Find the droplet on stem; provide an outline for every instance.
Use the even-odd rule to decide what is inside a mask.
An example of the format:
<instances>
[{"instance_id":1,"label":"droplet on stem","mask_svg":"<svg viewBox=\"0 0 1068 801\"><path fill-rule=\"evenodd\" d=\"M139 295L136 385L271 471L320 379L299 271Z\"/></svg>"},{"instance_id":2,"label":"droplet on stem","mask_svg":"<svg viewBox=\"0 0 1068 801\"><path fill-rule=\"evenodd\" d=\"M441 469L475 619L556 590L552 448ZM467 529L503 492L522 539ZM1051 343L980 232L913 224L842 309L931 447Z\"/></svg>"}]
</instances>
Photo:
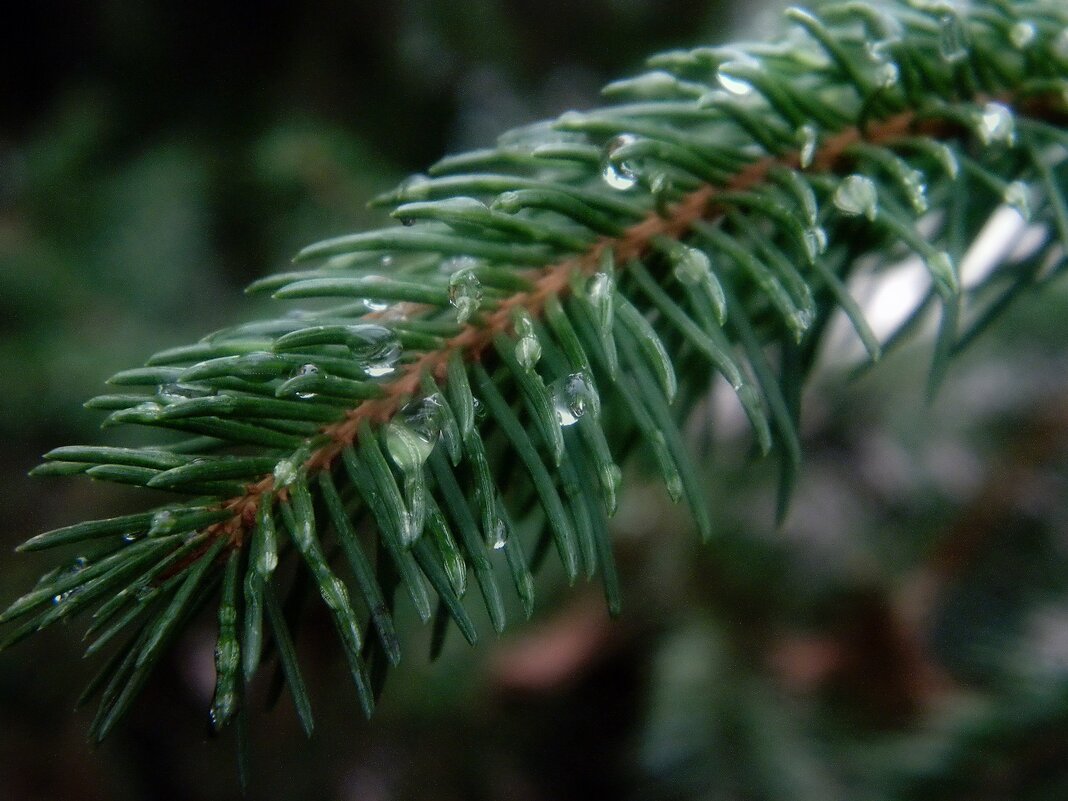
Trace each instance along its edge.
<instances>
[{"instance_id":1,"label":"droplet on stem","mask_svg":"<svg viewBox=\"0 0 1068 801\"><path fill-rule=\"evenodd\" d=\"M581 372L576 372L553 382L550 388L552 395L557 418L561 426L570 426L577 422L595 402L594 397L594 390L586 375Z\"/></svg>"},{"instance_id":2,"label":"droplet on stem","mask_svg":"<svg viewBox=\"0 0 1068 801\"><path fill-rule=\"evenodd\" d=\"M624 191L633 187L638 182L638 173L635 165L629 161L616 161L615 154L621 149L637 141L637 137L631 134L622 134L610 140L605 147L601 163L601 177L607 185L616 190Z\"/></svg>"},{"instance_id":3,"label":"droplet on stem","mask_svg":"<svg viewBox=\"0 0 1068 801\"><path fill-rule=\"evenodd\" d=\"M401 346L396 334L391 329L375 324L360 324L348 327L347 344L354 357L360 362L363 370L371 377L381 377L392 373L401 354Z\"/></svg>"},{"instance_id":4,"label":"droplet on stem","mask_svg":"<svg viewBox=\"0 0 1068 801\"><path fill-rule=\"evenodd\" d=\"M457 311L457 322L461 324L466 323L479 307L483 297L483 291L482 284L471 266L465 266L450 275L448 290L450 303Z\"/></svg>"},{"instance_id":5,"label":"droplet on stem","mask_svg":"<svg viewBox=\"0 0 1068 801\"><path fill-rule=\"evenodd\" d=\"M996 102L991 102L986 104L978 114L976 121L976 133L984 145L1001 144L1012 146L1015 142L1016 137L1015 128L1015 121L1012 111L1004 105Z\"/></svg>"},{"instance_id":6,"label":"droplet on stem","mask_svg":"<svg viewBox=\"0 0 1068 801\"><path fill-rule=\"evenodd\" d=\"M967 57L967 38L963 23L956 11L943 15L940 21L939 36L939 51L943 59L949 63L958 63Z\"/></svg>"},{"instance_id":7,"label":"droplet on stem","mask_svg":"<svg viewBox=\"0 0 1068 801\"><path fill-rule=\"evenodd\" d=\"M862 175L854 174L845 178L838 186L833 196L833 202L840 211L848 216L858 216L862 215L873 221L876 217L878 208L878 195L876 187L872 180Z\"/></svg>"},{"instance_id":8,"label":"droplet on stem","mask_svg":"<svg viewBox=\"0 0 1068 801\"><path fill-rule=\"evenodd\" d=\"M306 363L299 368L294 372L293 377L301 377L318 375L321 371L314 363ZM316 393L312 392L295 392L296 397L302 399L311 399L316 397Z\"/></svg>"}]
</instances>

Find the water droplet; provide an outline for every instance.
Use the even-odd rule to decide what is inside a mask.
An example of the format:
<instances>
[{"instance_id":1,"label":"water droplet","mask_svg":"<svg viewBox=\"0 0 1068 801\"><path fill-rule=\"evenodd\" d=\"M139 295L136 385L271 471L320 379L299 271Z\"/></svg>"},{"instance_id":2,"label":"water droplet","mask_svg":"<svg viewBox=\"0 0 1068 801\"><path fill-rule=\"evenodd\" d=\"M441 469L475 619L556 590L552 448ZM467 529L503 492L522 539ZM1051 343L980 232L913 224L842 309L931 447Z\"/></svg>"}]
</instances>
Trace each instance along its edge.
<instances>
[{"instance_id":1,"label":"water droplet","mask_svg":"<svg viewBox=\"0 0 1068 801\"><path fill-rule=\"evenodd\" d=\"M606 144L602 158L601 167L601 176L605 183L612 188L621 191L630 189L637 183L638 177L636 167L632 162L624 160L617 162L615 155L621 149L638 141L636 136L629 134L622 134L612 139Z\"/></svg>"},{"instance_id":2,"label":"water droplet","mask_svg":"<svg viewBox=\"0 0 1068 801\"><path fill-rule=\"evenodd\" d=\"M362 369L370 376L376 378L391 374L401 354L401 345L396 335L391 329L375 324L359 324L348 327L346 343L353 355L361 364Z\"/></svg>"},{"instance_id":3,"label":"water droplet","mask_svg":"<svg viewBox=\"0 0 1068 801\"><path fill-rule=\"evenodd\" d=\"M825 229L819 226L812 226L804 231L804 241L807 254L810 261L814 261L820 255L825 252L828 244L828 238Z\"/></svg>"},{"instance_id":4,"label":"water droplet","mask_svg":"<svg viewBox=\"0 0 1068 801\"><path fill-rule=\"evenodd\" d=\"M269 533L270 529L260 529L264 538L262 548L255 566L258 574L264 577L269 576L276 568L278 563L277 544L275 536Z\"/></svg>"},{"instance_id":5,"label":"water droplet","mask_svg":"<svg viewBox=\"0 0 1068 801\"><path fill-rule=\"evenodd\" d=\"M177 517L172 511L164 509L153 514L148 532L150 536L155 536L167 534L172 530L177 523Z\"/></svg>"},{"instance_id":6,"label":"water droplet","mask_svg":"<svg viewBox=\"0 0 1068 801\"><path fill-rule=\"evenodd\" d=\"M919 170L909 169L902 174L901 180L910 204L917 213L923 213L927 211L929 206L926 194L927 189L925 176Z\"/></svg>"},{"instance_id":7,"label":"water droplet","mask_svg":"<svg viewBox=\"0 0 1068 801\"><path fill-rule=\"evenodd\" d=\"M369 298L364 298L363 303L369 312L381 312L389 308L389 302L384 300ZM368 274L363 277L370 280L380 280L385 277L377 274ZM392 256L384 256L382 260L383 267L392 263Z\"/></svg>"},{"instance_id":8,"label":"water droplet","mask_svg":"<svg viewBox=\"0 0 1068 801\"><path fill-rule=\"evenodd\" d=\"M532 336L521 336L518 340L515 347L515 356L520 365L527 371L532 370L540 359L542 354L542 348L540 343L536 337Z\"/></svg>"},{"instance_id":9,"label":"water droplet","mask_svg":"<svg viewBox=\"0 0 1068 801\"><path fill-rule=\"evenodd\" d=\"M521 197L517 191L510 190L501 193L491 202L490 206L491 210L509 214L514 214L522 208Z\"/></svg>"},{"instance_id":10,"label":"water droplet","mask_svg":"<svg viewBox=\"0 0 1068 801\"><path fill-rule=\"evenodd\" d=\"M702 250L687 246L682 245L672 250L671 257L673 264L673 274L681 282L692 286L699 285L707 280L711 272L711 263L707 254Z\"/></svg>"},{"instance_id":11,"label":"water droplet","mask_svg":"<svg viewBox=\"0 0 1068 801\"><path fill-rule=\"evenodd\" d=\"M738 96L744 96L749 95L752 91L752 87L749 82L738 77L731 75L730 70L735 67L744 65L738 61L727 61L720 65L716 74L716 78L721 87L729 93Z\"/></svg>"},{"instance_id":12,"label":"water droplet","mask_svg":"<svg viewBox=\"0 0 1068 801\"><path fill-rule=\"evenodd\" d=\"M135 542L141 538L143 534L139 532L128 532L122 536L123 541L127 543L131 543Z\"/></svg>"},{"instance_id":13,"label":"water droplet","mask_svg":"<svg viewBox=\"0 0 1068 801\"><path fill-rule=\"evenodd\" d=\"M793 330L796 340L800 342L804 334L812 324L814 320L814 316L811 310L807 309L799 309L789 314L789 327Z\"/></svg>"},{"instance_id":14,"label":"water droplet","mask_svg":"<svg viewBox=\"0 0 1068 801\"><path fill-rule=\"evenodd\" d=\"M875 74L875 80L877 85L881 88L888 89L897 85L900 79L900 71L897 65L889 60L877 66Z\"/></svg>"},{"instance_id":15,"label":"water droplet","mask_svg":"<svg viewBox=\"0 0 1068 801\"><path fill-rule=\"evenodd\" d=\"M429 191L430 179L424 174L413 174L406 179L399 185L396 193L399 199L409 201L429 199Z\"/></svg>"},{"instance_id":16,"label":"water droplet","mask_svg":"<svg viewBox=\"0 0 1068 801\"><path fill-rule=\"evenodd\" d=\"M320 374L320 370L314 363L308 363L303 365L294 372L293 377L314 376ZM316 397L316 393L312 392L295 392L296 397L302 399L311 399Z\"/></svg>"},{"instance_id":17,"label":"water droplet","mask_svg":"<svg viewBox=\"0 0 1068 801\"><path fill-rule=\"evenodd\" d=\"M214 389L194 384L169 383L160 385L157 390L157 396L162 400L168 403L179 403L185 400L189 399L209 396L214 393Z\"/></svg>"},{"instance_id":18,"label":"water droplet","mask_svg":"<svg viewBox=\"0 0 1068 801\"><path fill-rule=\"evenodd\" d=\"M985 145L1001 143L1011 146L1015 143L1016 136L1015 129L1015 121L1012 111L1004 105L996 102L991 102L986 104L978 114L976 121L976 131L981 141Z\"/></svg>"},{"instance_id":19,"label":"water droplet","mask_svg":"<svg viewBox=\"0 0 1068 801\"><path fill-rule=\"evenodd\" d=\"M143 414L150 415L155 415L161 412L163 407L158 403L150 401L140 403L134 407L134 410Z\"/></svg>"},{"instance_id":20,"label":"water droplet","mask_svg":"<svg viewBox=\"0 0 1068 801\"><path fill-rule=\"evenodd\" d=\"M872 180L862 175L853 174L845 178L838 186L833 196L833 202L840 211L848 216L856 216L863 215L870 220L874 220L877 214L878 204L878 196L876 186Z\"/></svg>"},{"instance_id":21,"label":"water droplet","mask_svg":"<svg viewBox=\"0 0 1068 801\"><path fill-rule=\"evenodd\" d=\"M599 329L603 332L611 331L613 312L613 298L615 287L615 280L613 275L607 272L599 272L591 277L586 287L587 298L594 311Z\"/></svg>"},{"instance_id":22,"label":"water droplet","mask_svg":"<svg viewBox=\"0 0 1068 801\"><path fill-rule=\"evenodd\" d=\"M1013 181L1007 185L1004 191L1003 198L1004 202L1018 212L1025 221L1029 221L1031 217L1030 194L1030 190L1027 184L1022 181Z\"/></svg>"},{"instance_id":23,"label":"water droplet","mask_svg":"<svg viewBox=\"0 0 1068 801\"><path fill-rule=\"evenodd\" d=\"M432 451L436 440L427 438L403 422L393 421L388 424L386 432L386 445L391 458L402 472L407 472L418 469L424 464Z\"/></svg>"},{"instance_id":24,"label":"water droplet","mask_svg":"<svg viewBox=\"0 0 1068 801\"><path fill-rule=\"evenodd\" d=\"M412 227L415 223L415 219L407 216L403 216L398 219L403 227Z\"/></svg>"},{"instance_id":25,"label":"water droplet","mask_svg":"<svg viewBox=\"0 0 1068 801\"><path fill-rule=\"evenodd\" d=\"M888 57L887 55L889 47L889 43L883 40L867 40L864 45L867 56L874 63L878 65L886 61Z\"/></svg>"},{"instance_id":26,"label":"water droplet","mask_svg":"<svg viewBox=\"0 0 1068 801\"><path fill-rule=\"evenodd\" d=\"M155 595L157 591L156 588L149 584L146 583L137 585L134 595L135 602L142 602Z\"/></svg>"},{"instance_id":27,"label":"water droplet","mask_svg":"<svg viewBox=\"0 0 1068 801\"><path fill-rule=\"evenodd\" d=\"M445 412L444 403L439 394L437 393L412 402L403 406L386 428L386 447L392 459L401 471L407 473L419 469L430 455L440 435Z\"/></svg>"},{"instance_id":28,"label":"water droplet","mask_svg":"<svg viewBox=\"0 0 1068 801\"><path fill-rule=\"evenodd\" d=\"M967 37L962 20L957 13L954 11L943 16L940 21L939 38L939 51L943 59L949 63L958 63L967 57Z\"/></svg>"},{"instance_id":29,"label":"water droplet","mask_svg":"<svg viewBox=\"0 0 1068 801\"><path fill-rule=\"evenodd\" d=\"M800 147L799 158L799 164L802 169L806 169L811 166L816 153L818 142L818 132L814 125L807 124L800 127L796 133L795 138Z\"/></svg>"},{"instance_id":30,"label":"water droplet","mask_svg":"<svg viewBox=\"0 0 1068 801\"><path fill-rule=\"evenodd\" d=\"M594 390L587 376L581 372L576 372L553 382L550 388L552 395L557 418L561 426L570 426L577 422L595 402L594 397Z\"/></svg>"},{"instance_id":31,"label":"water droplet","mask_svg":"<svg viewBox=\"0 0 1068 801\"><path fill-rule=\"evenodd\" d=\"M699 288L707 296L716 312L718 318L722 321L726 311L726 300L722 287L714 274L709 256L703 250L680 244L671 249L670 256L673 266L673 276L682 284Z\"/></svg>"},{"instance_id":32,"label":"water droplet","mask_svg":"<svg viewBox=\"0 0 1068 801\"><path fill-rule=\"evenodd\" d=\"M457 323L464 324L477 310L483 298L483 290L481 282L471 266L465 266L450 275L448 290L450 303L457 311Z\"/></svg>"},{"instance_id":33,"label":"water droplet","mask_svg":"<svg viewBox=\"0 0 1068 801\"><path fill-rule=\"evenodd\" d=\"M487 413L486 406L479 398L472 398L473 404L474 418L476 422L481 422L486 419Z\"/></svg>"},{"instance_id":34,"label":"water droplet","mask_svg":"<svg viewBox=\"0 0 1068 801\"><path fill-rule=\"evenodd\" d=\"M504 548L507 543L507 529L503 520L498 519L494 527L493 536L491 543L491 549L498 550Z\"/></svg>"},{"instance_id":35,"label":"water droplet","mask_svg":"<svg viewBox=\"0 0 1068 801\"><path fill-rule=\"evenodd\" d=\"M72 560L69 570L70 573L75 574L82 572L89 564L88 558L84 556L78 556Z\"/></svg>"},{"instance_id":36,"label":"water droplet","mask_svg":"<svg viewBox=\"0 0 1068 801\"><path fill-rule=\"evenodd\" d=\"M1009 38L1012 44L1017 48L1024 49L1034 42L1037 32L1035 25L1029 21L1019 21L1010 28L1009 34Z\"/></svg>"},{"instance_id":37,"label":"water droplet","mask_svg":"<svg viewBox=\"0 0 1068 801\"><path fill-rule=\"evenodd\" d=\"M290 486L296 481L299 471L298 465L288 459L283 459L276 464L273 473L275 490Z\"/></svg>"},{"instance_id":38,"label":"water droplet","mask_svg":"<svg viewBox=\"0 0 1068 801\"><path fill-rule=\"evenodd\" d=\"M514 352L516 359L523 368L528 371L532 370L540 359L542 354L542 347L537 337L531 316L525 309L520 308L516 311L514 323L515 332L518 338Z\"/></svg>"}]
</instances>

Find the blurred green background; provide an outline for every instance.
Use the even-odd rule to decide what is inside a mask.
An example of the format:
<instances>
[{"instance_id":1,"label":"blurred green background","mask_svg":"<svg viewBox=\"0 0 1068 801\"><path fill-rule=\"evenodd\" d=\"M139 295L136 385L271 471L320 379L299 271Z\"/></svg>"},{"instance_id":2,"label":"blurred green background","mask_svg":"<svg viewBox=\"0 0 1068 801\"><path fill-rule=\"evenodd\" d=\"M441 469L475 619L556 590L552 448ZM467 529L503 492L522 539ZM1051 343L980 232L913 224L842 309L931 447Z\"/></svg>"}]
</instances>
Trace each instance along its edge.
<instances>
[{"instance_id":1,"label":"blurred green background","mask_svg":"<svg viewBox=\"0 0 1068 801\"><path fill-rule=\"evenodd\" d=\"M710 402L715 447L693 426L695 447L707 449L708 487L721 537L713 547L698 548L684 514L632 467L615 529L624 582L625 616L611 623L595 586L563 592L551 571L542 577L537 620L472 650L453 637L437 665L426 663L427 636L407 609L406 660L391 678L374 722L363 722L326 622L309 609L298 644L318 719L315 737L304 740L288 699L253 718L250 798L377 799L1056 799L1068 797L1068 371L1068 295L1056 285L1041 298L1027 298L956 363L936 404L922 401L926 346L919 342L851 385L831 363L806 399L807 463L790 519L774 528L775 465L754 461L730 408ZM0 106L0 342L2 553L47 527L143 508L146 497L86 481L25 478L41 453L60 444L103 441L98 415L80 407L111 373L261 311L240 289L311 241L383 221L363 207L370 196L448 152L487 144L505 128L596 103L600 84L638 69L642 57L665 47L715 42L766 28L762 4L679 0L322 2L313 4L40 0L0 34L5 91ZM71 706L95 666L80 659L78 622L46 633L0 656L0 793L10 799L224 799L238 796L231 736L207 737L215 624L206 617L193 627L115 735L97 751L85 744L88 714ZM0 595L9 600L30 586L49 559L24 554L0 561ZM112 430L111 443L137 434Z\"/></svg>"}]
</instances>

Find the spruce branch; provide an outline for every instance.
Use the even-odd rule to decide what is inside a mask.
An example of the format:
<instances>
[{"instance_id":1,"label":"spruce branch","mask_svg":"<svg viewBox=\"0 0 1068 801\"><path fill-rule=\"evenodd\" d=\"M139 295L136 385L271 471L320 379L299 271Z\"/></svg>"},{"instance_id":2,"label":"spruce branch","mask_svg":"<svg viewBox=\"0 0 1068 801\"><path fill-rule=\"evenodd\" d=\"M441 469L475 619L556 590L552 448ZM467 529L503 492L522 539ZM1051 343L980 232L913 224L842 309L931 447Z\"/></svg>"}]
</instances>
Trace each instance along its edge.
<instances>
[{"instance_id":1,"label":"spruce branch","mask_svg":"<svg viewBox=\"0 0 1068 801\"><path fill-rule=\"evenodd\" d=\"M152 512L72 525L28 539L22 551L76 545L83 553L52 571L1 615L5 647L52 623L92 610L90 652L112 650L84 697L102 696L92 735L102 739L121 718L161 656L196 610L218 598L217 688L210 713L217 728L243 712L243 691L272 648L308 732L313 724L276 573L281 558L297 561L331 615L363 709L371 715L384 666L401 659L392 615L395 591L404 589L423 620L451 621L471 644L480 636L465 607L468 590L476 585L497 632L507 625L498 565L530 616L535 608L533 573L551 546L571 582L600 574L610 612L622 604L606 519L617 509L622 463L634 450L647 453L674 501L686 501L703 540L715 533L681 425L718 375L735 390L761 450L781 458L783 512L800 463L799 396L833 315L844 312L873 361L900 342L934 305L941 311L930 382L935 390L951 360L1015 297L1060 275L1068 245L1068 206L1063 195L1068 141L1068 13L1057 0L972 3L914 2L838 2L786 13L790 25L777 43L675 51L650 58L650 72L605 87L617 103L504 134L495 147L447 158L378 199L403 224L319 242L296 256L319 267L266 277L249 288L282 299L333 299L333 307L244 324L167 351L109 379L124 392L97 396L86 405L110 412L104 425L134 424L177 432L153 447L69 446L51 450L37 475L79 475L191 495ZM930 289L897 332L880 342L849 293L848 280L863 256L889 268L908 252L922 259ZM962 281L958 265L992 212L1007 204L1044 233L1040 245L973 282ZM543 518L536 542L524 542L516 524Z\"/></svg>"}]
</instances>

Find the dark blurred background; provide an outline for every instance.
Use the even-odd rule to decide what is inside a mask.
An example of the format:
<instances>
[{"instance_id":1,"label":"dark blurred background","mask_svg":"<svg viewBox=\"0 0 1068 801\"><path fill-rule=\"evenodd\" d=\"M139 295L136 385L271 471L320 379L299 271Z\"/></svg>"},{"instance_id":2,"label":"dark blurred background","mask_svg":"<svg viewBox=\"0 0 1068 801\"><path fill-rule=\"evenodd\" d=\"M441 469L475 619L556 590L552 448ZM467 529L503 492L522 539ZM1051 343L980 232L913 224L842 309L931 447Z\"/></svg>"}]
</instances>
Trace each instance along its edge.
<instances>
[{"instance_id":1,"label":"dark blurred background","mask_svg":"<svg viewBox=\"0 0 1068 801\"><path fill-rule=\"evenodd\" d=\"M698 548L684 514L632 467L615 529L624 582L624 617L611 623L595 587L560 592L558 575L543 575L536 621L471 650L453 636L438 664L427 664L427 634L404 608L406 659L389 681L375 721L363 722L327 625L310 611L298 644L318 719L314 738L304 740L288 698L253 718L250 799L437 799L1051 799L1068 797L1068 406L1065 399L1068 297L1059 287L1026 300L957 361L936 404L923 402L923 341L847 387L831 365L809 395L806 421L807 463L790 519L774 528L775 465L753 461L730 406L709 404L718 435L707 479L721 536L713 547ZM80 408L110 373L142 362L151 353L263 311L240 291L253 278L283 267L301 244L383 221L363 207L370 196L448 152L487 144L508 127L596 103L602 83L636 70L649 52L761 31L763 4L679 0L322 2L315 4L41 0L10 13L0 28L0 397L2 554L40 530L144 507L141 495L83 481L25 478L41 453L61 444L102 441L98 414ZM204 618L184 639L116 734L98 750L85 744L89 714L71 707L95 666L80 659L81 624L56 628L0 656L0 797L15 799L224 799L238 796L231 735L207 737L215 624ZM0 561L0 596L15 598L49 563L25 554ZM137 432L112 431L108 442L136 441Z\"/></svg>"}]
</instances>

